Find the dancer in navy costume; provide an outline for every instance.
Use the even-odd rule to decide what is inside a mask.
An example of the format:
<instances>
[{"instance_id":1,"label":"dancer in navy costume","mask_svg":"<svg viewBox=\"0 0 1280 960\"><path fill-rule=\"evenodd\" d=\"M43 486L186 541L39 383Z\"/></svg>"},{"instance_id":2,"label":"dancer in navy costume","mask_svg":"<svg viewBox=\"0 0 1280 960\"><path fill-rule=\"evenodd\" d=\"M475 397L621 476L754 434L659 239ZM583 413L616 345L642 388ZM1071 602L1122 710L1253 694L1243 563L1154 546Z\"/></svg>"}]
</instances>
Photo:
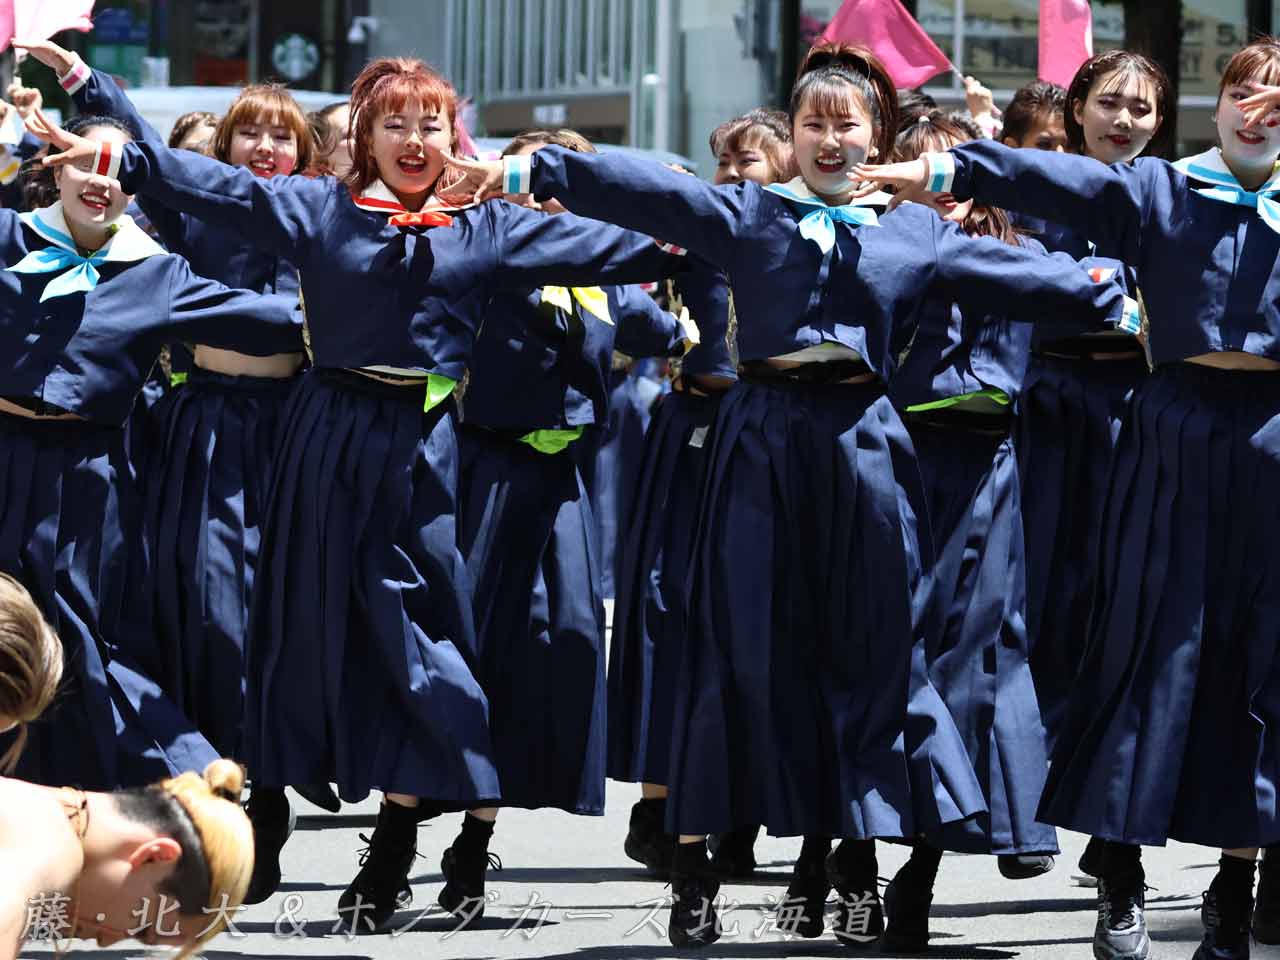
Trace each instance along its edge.
<instances>
[{"instance_id":1,"label":"dancer in navy costume","mask_svg":"<svg viewBox=\"0 0 1280 960\"><path fill-rule=\"evenodd\" d=\"M687 344L685 328L638 287L549 288L498 292L486 311L467 386L460 432L459 528L461 547L474 583L480 682L489 700L495 752L505 807L556 807L572 813L598 815L604 810L606 708L603 602L599 591L600 559L590 501L571 448L605 413L610 362L615 344L631 356L679 355ZM448 882L439 899L452 910L465 898L478 906L466 916L471 923L483 913L486 850L466 841L481 827L470 813L442 868ZM518 136L503 153L525 155L550 143L594 153L592 145L572 130L534 131ZM565 212L555 200L539 205L526 196L520 201L550 216Z\"/></svg>"},{"instance_id":2,"label":"dancer in navy costume","mask_svg":"<svg viewBox=\"0 0 1280 960\"><path fill-rule=\"evenodd\" d=\"M711 427L721 395L738 377L727 339L731 298L723 272L699 261L674 281L679 300L690 311L702 334L702 342L682 360L671 392L660 399L646 435L634 507L620 558L620 576L609 663L609 776L617 781L642 783L642 798L633 806L624 847L627 855L665 877L669 873L676 840L665 828L668 760L671 745L672 701L686 632L687 578ZM734 184L749 180L762 185L791 179L793 171L789 120L784 112L759 110L719 125L708 139L717 163L713 183ZM740 876L754 872L753 842L759 827L753 825L718 836L712 860L721 875Z\"/></svg>"},{"instance_id":3,"label":"dancer in navy costume","mask_svg":"<svg viewBox=\"0 0 1280 960\"><path fill-rule=\"evenodd\" d=\"M419 819L447 809L473 809L501 801L484 696L474 676L476 653L470 583L456 542L457 451L451 395L466 369L481 316L494 288L582 282L630 282L660 274L670 259L650 238L564 216L548 217L505 203L444 213L432 194L454 140L455 93L449 83L418 60L384 59L370 62L353 86L353 167L349 179L257 178L251 172L146 140L108 158L123 180L164 205L231 227L299 266L315 369L304 377L286 407L281 452L263 526L264 549L251 622L245 738L250 774L262 785L336 782L343 799L357 802L375 788L387 792L362 868L338 902L346 923L360 930L382 929L406 897ZM254 823L258 845L278 849L289 823L278 816ZM68 159L97 157L95 145L53 130Z\"/></svg>"},{"instance_id":4,"label":"dancer in navy costume","mask_svg":"<svg viewBox=\"0 0 1280 960\"><path fill-rule=\"evenodd\" d=\"M1084 158L1015 152L994 144L968 144L881 172L885 183L934 183L960 198L1023 205L1030 213L1066 224L1120 252L1136 272L1150 310L1149 348L1156 370L1135 390L1125 413L1105 501L1098 581L1085 655L1057 744L1040 812L1046 821L1103 838L1094 951L1098 958L1146 956L1148 950L1139 844L1163 844L1168 838L1227 848L1205 899L1200 957L1247 957L1255 848L1280 839L1275 802L1278 749L1272 733L1280 724L1280 674L1275 665L1280 632L1279 506L1273 493L1280 480L1280 311L1276 299L1280 215L1269 196L1280 189L1280 87L1257 92L1257 83L1280 83L1280 41L1265 37L1235 55L1225 69L1216 114L1220 146L1172 165L1152 158L1106 167Z\"/></svg>"},{"instance_id":5,"label":"dancer in navy costume","mask_svg":"<svg viewBox=\"0 0 1280 960\"><path fill-rule=\"evenodd\" d=\"M830 856L828 877L839 894L836 937L858 943L876 939L882 925L872 838L910 836L985 812L982 793L957 730L926 674L920 617L922 553L931 553L917 467L908 436L883 389L929 293L945 293L989 311L1012 295L1038 298L1046 318L1126 319L1130 310L1115 283L1095 285L1070 258L1052 259L987 238L970 238L920 205L905 205L884 218L847 203L850 166L868 156L888 154L896 128L896 94L872 53L825 44L810 51L792 96L793 135L802 181L794 186L713 186L645 161L578 154L553 147L499 164L449 161L468 176L453 192L532 192L679 244L725 268L736 300L744 378L721 400L695 551L690 627L678 690L667 824L682 835L675 859L670 937L675 945L704 945L718 938L704 834L754 820L776 834L850 837Z\"/></svg>"},{"instance_id":6,"label":"dancer in navy costume","mask_svg":"<svg viewBox=\"0 0 1280 960\"><path fill-rule=\"evenodd\" d=\"M298 337L298 328L289 300L239 291L194 276L184 260L166 253L122 213L128 201L110 172L96 165L91 171L63 167L45 199L59 201L23 215L2 210L5 272L0 277L6 369L0 377L0 568L22 581L57 630L64 646L65 685L52 709L36 725L16 771L21 778L52 785L73 784L100 789L142 784L177 771L202 769L217 754L155 682L156 644L130 607L146 568L139 552L141 504L125 450L123 423L166 338L201 336L221 345L274 352ZM113 156L130 137L123 125L108 118L80 118L73 127Z\"/></svg>"},{"instance_id":7,"label":"dancer in navy costume","mask_svg":"<svg viewBox=\"0 0 1280 960\"><path fill-rule=\"evenodd\" d=\"M1062 337L1038 330L1033 336L1032 355L1017 417L1017 447L1024 488L1023 503L1027 550L1027 618L1032 650L1031 665L1051 745L1072 692L1083 651L1096 574L1098 543L1112 454L1128 396L1149 371L1142 347L1134 338L1098 328L1085 337ZM1064 120L1068 151L1109 163L1129 162L1143 153L1160 151L1162 120L1172 108L1169 80L1158 64L1140 55L1117 49L1094 57L1079 69L1065 95ZM1021 215L1014 221L1050 249L1066 252L1079 259L1091 254L1115 258L1119 252L1067 226ZM1020 133L1022 144L1030 141L1034 130L1008 130L1006 144ZM1025 113L1020 104L1011 107L1017 117ZM1092 870L1088 856L1082 867Z\"/></svg>"},{"instance_id":8,"label":"dancer in navy costume","mask_svg":"<svg viewBox=\"0 0 1280 960\"><path fill-rule=\"evenodd\" d=\"M244 711L245 646L260 540L259 527L280 442L277 422L304 358L301 334L292 351L271 357L252 357L198 345L183 389L170 392L150 413L157 447L148 457L144 488L147 505L146 532L152 575L148 597L165 663L157 679L222 756L243 756L241 733ZM288 175L308 167L312 140L303 114L283 87L259 86L243 90L215 129L210 155L264 177ZM138 202L166 248L185 257L198 272L230 285L298 299L297 269L285 259L260 250L226 227L170 210L142 195ZM161 141L113 80L51 43L31 50L59 74L59 80L83 110L120 117L152 141ZM284 803L284 797L255 789L251 803ZM258 902L257 891L249 891L249 902Z\"/></svg>"},{"instance_id":9,"label":"dancer in navy costume","mask_svg":"<svg viewBox=\"0 0 1280 960\"><path fill-rule=\"evenodd\" d=\"M926 658L931 679L957 723L982 786L990 812L968 821L942 827L919 842L884 894L888 921L883 944L895 950L926 950L933 886L944 849L997 854L1006 877L1031 877L1051 870L1058 847L1054 828L1036 821L1036 809L1045 781L1048 759L1044 731L1028 661L1028 640L1025 623L1025 577L1019 479L1012 433L1013 411L1029 358L1032 327L1011 317L986 317L943 298L931 302L890 385L890 396L901 411L919 461L936 551L931 581L930 624ZM1004 210L957 202L943 194L920 190L904 192L899 199L929 205L941 218L961 224L967 232L1043 251L1038 242L1016 234ZM936 112L901 130L894 157L904 161L972 138Z\"/></svg>"}]
</instances>

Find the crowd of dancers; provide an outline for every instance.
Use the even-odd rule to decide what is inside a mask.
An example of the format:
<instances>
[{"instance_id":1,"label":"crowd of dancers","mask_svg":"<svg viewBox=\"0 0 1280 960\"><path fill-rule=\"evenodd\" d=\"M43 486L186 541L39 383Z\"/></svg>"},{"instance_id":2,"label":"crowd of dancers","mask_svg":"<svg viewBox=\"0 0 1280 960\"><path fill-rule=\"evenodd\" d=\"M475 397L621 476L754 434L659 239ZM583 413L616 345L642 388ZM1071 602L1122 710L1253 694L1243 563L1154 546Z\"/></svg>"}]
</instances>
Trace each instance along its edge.
<instances>
[{"instance_id":1,"label":"crowd of dancers","mask_svg":"<svg viewBox=\"0 0 1280 960\"><path fill-rule=\"evenodd\" d=\"M286 786L329 809L382 792L376 825L338 907L353 932L382 931L408 902L420 822L460 814L437 900L464 925L480 919L501 807L603 813L606 779L642 784L621 848L671 886L670 942L693 949L716 941L719 881L751 871L756 833L804 837L778 916L786 933L899 951L927 950L930 911L944 851L992 855L1010 881L1053 870L1058 826L1092 837L1079 868L1098 883L1098 960L1147 957L1142 849L1174 839L1221 849L1219 870L1204 895L1199 960L1247 958L1252 940L1280 944L1280 872L1259 850L1280 841L1280 498L1280 41L1264 36L1226 62L1215 113L1218 145L1175 163L1156 158L1174 102L1162 68L1123 49L1090 58L1066 90L1040 81L1020 89L997 122L986 88L968 80L969 111L951 113L894 84L869 50L823 43L803 57L787 111L756 109L711 131L715 182L593 145L571 130L527 131L493 159L475 157L448 80L412 58L370 61L346 101L308 117L281 86L248 86L223 117L190 113L163 139L111 79L49 41L19 45L54 72L78 109L64 128L48 120L31 90L10 90L0 245L0 731L14 779L0 780L0 868L23 879L0 897L0 957L20 950L35 897L66 896L69 935L198 946L221 929L227 909L271 897L294 819ZM909 843L910 858L880 893L875 841ZM181 906L130 930L137 900L160 895ZM638 358L657 358L666 374L641 384ZM607 662L604 597L617 597Z\"/></svg>"}]
</instances>

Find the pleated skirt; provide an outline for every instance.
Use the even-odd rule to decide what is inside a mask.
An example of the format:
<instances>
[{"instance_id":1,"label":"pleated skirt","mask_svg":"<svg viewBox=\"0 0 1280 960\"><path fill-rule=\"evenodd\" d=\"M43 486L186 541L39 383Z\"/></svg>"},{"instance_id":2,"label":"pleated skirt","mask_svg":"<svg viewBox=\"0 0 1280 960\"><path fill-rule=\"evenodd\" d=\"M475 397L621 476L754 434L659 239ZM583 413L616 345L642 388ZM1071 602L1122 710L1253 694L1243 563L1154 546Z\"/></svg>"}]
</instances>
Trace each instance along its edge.
<instances>
[{"instance_id":1,"label":"pleated skirt","mask_svg":"<svg viewBox=\"0 0 1280 960\"><path fill-rule=\"evenodd\" d=\"M985 811L982 794L958 731L927 675L922 630L924 556L932 556L917 465L909 436L880 384L816 386L742 382L721 399L694 551L688 632L675 700L667 828L677 833L710 833L759 822L775 835L819 834L848 837L908 837Z\"/></svg>"},{"instance_id":2,"label":"pleated skirt","mask_svg":"<svg viewBox=\"0 0 1280 960\"><path fill-rule=\"evenodd\" d=\"M687 631L687 582L706 461L711 444L710 431L719 401L717 396L700 397L686 392L671 392L658 401L645 440L631 522L622 543L608 670L608 775L612 780L667 784L672 735L673 698Z\"/></svg>"},{"instance_id":3,"label":"pleated skirt","mask_svg":"<svg viewBox=\"0 0 1280 960\"><path fill-rule=\"evenodd\" d=\"M1137 844L1162 844L1169 839L1215 847L1252 847L1280 842L1276 787L1280 779L1280 499L1280 374L1214 370L1189 363L1160 367L1134 392L1118 443L1102 528L1099 579L1083 663L1056 748L1040 814L1046 821L1108 839Z\"/></svg>"},{"instance_id":4,"label":"pleated skirt","mask_svg":"<svg viewBox=\"0 0 1280 960\"><path fill-rule=\"evenodd\" d=\"M511 437L464 425L460 430L459 534L462 551L475 588L475 612L479 654L478 678L489 702L491 729L504 806L531 808L552 807L579 814L600 815L604 808L606 711L604 608L599 592L599 569L590 503L571 453L543 454Z\"/></svg>"},{"instance_id":5,"label":"pleated skirt","mask_svg":"<svg viewBox=\"0 0 1280 960\"><path fill-rule=\"evenodd\" d=\"M989 416L990 426L971 416L962 419L937 414L906 418L920 467L937 554L933 569L926 650L929 675L955 721L981 785L989 813L944 827L929 839L937 847L968 852L1004 854L1057 851L1056 830L1035 818L1047 773L1048 758L1045 734L1029 664L1025 611L1025 565L1017 459L1006 419Z\"/></svg>"},{"instance_id":6,"label":"pleated skirt","mask_svg":"<svg viewBox=\"0 0 1280 960\"><path fill-rule=\"evenodd\" d=\"M1031 666L1043 717L1052 745L1081 663L1095 581L1099 536L1113 451L1130 393L1148 374L1143 359L1091 360L1062 360L1037 355L1032 358L1020 397L1016 441L1023 487L1023 513L1027 558L1027 620L1031 646Z\"/></svg>"},{"instance_id":7,"label":"pleated skirt","mask_svg":"<svg viewBox=\"0 0 1280 960\"><path fill-rule=\"evenodd\" d=\"M122 429L80 422L38 421L0 413L0 569L22 582L59 636L64 650L64 675L59 694L45 715L31 727L29 740L14 775L33 782L101 790L138 786L187 770L199 771L217 755L160 687L146 666L154 649L144 617L137 616L146 556L140 548L141 507Z\"/></svg>"},{"instance_id":8,"label":"pleated skirt","mask_svg":"<svg viewBox=\"0 0 1280 960\"><path fill-rule=\"evenodd\" d=\"M452 400L423 413L424 390L383 384L357 374L324 369L305 372L290 396L281 419L281 446L263 524L247 656L245 746L251 776L266 785L334 782L344 800L356 803L376 788L431 799L445 808L466 809L500 797L489 729L489 706L475 675L477 656L470 581L457 545L456 507L458 457Z\"/></svg>"},{"instance_id":9,"label":"pleated skirt","mask_svg":"<svg viewBox=\"0 0 1280 960\"><path fill-rule=\"evenodd\" d=\"M152 558L149 594L163 661L157 678L221 754L241 757L246 639L260 543L260 526L279 443L278 420L297 379L223 375L195 367L184 386L168 394L151 411L158 443L148 462L146 536Z\"/></svg>"}]
</instances>

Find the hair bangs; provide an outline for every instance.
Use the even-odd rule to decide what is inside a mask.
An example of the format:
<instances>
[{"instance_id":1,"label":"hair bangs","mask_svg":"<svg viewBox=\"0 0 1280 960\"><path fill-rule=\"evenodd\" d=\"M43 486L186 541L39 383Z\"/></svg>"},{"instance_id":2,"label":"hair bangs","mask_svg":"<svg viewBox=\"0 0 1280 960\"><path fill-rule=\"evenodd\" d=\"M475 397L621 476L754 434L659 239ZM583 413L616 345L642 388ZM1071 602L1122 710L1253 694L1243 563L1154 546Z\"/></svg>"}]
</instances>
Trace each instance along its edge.
<instances>
[{"instance_id":1,"label":"hair bangs","mask_svg":"<svg viewBox=\"0 0 1280 960\"><path fill-rule=\"evenodd\" d=\"M839 118L841 117L870 116L870 107L861 91L856 87L836 77L828 76L817 76L807 86L795 112L797 116L802 112L807 112L818 116Z\"/></svg>"},{"instance_id":2,"label":"hair bangs","mask_svg":"<svg viewBox=\"0 0 1280 960\"><path fill-rule=\"evenodd\" d=\"M246 125L262 123L287 128L294 136L297 159L295 171L300 172L310 166L314 145L310 126L304 113L287 89L278 84L263 84L246 87L232 104L217 126L211 146L212 155L223 162L229 162L231 142L236 128Z\"/></svg>"},{"instance_id":3,"label":"hair bangs","mask_svg":"<svg viewBox=\"0 0 1280 960\"><path fill-rule=\"evenodd\" d=\"M1222 76L1219 91L1219 95L1228 87L1256 82L1267 85L1280 85L1280 39L1269 36L1260 38L1246 46L1233 55L1227 64Z\"/></svg>"},{"instance_id":4,"label":"hair bangs","mask_svg":"<svg viewBox=\"0 0 1280 960\"><path fill-rule=\"evenodd\" d=\"M1155 79L1135 62L1130 61L1120 64L1115 69L1095 80L1096 95L1113 95L1124 96L1131 82L1136 83L1137 93L1132 95L1148 102L1154 110L1159 108L1159 91Z\"/></svg>"}]
</instances>

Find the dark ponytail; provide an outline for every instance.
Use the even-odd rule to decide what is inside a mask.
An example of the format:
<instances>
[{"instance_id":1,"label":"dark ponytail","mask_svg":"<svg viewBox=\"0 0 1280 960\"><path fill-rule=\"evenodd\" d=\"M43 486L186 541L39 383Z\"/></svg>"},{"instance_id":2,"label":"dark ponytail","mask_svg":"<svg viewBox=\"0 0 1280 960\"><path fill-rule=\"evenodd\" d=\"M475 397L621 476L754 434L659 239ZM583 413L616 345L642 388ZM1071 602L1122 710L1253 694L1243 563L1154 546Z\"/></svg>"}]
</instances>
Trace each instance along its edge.
<instances>
[{"instance_id":1,"label":"dark ponytail","mask_svg":"<svg viewBox=\"0 0 1280 960\"><path fill-rule=\"evenodd\" d=\"M24 202L27 209L35 209L50 206L59 199L59 191L54 175L54 168L44 166L41 161L42 156L58 154L62 151L50 145L45 152L27 161L20 172ZM125 123L115 117L95 115L79 115L65 125L66 132L81 136L90 129L104 127L117 130L125 134L129 140L134 140L137 136Z\"/></svg>"},{"instance_id":2,"label":"dark ponytail","mask_svg":"<svg viewBox=\"0 0 1280 960\"><path fill-rule=\"evenodd\" d=\"M793 123L801 108L807 106L822 113L829 113L842 108L847 96L847 87L852 86L866 103L873 125L872 143L878 150L877 158L883 163L892 152L899 121L898 99L896 88L885 67L869 49L861 46L839 43L820 43L811 48L801 62L790 99L789 112Z\"/></svg>"}]
</instances>

